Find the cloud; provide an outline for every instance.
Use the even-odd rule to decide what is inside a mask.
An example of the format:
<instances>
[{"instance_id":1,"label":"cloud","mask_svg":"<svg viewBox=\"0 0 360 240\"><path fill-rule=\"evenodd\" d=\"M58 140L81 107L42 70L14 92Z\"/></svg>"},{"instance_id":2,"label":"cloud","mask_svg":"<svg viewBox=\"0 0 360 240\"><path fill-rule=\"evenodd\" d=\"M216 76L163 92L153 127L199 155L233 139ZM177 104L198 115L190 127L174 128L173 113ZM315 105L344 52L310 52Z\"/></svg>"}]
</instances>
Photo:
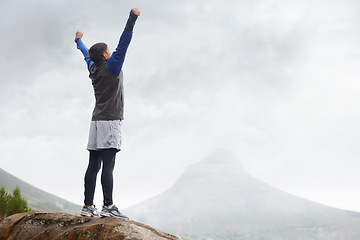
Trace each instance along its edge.
<instances>
[{"instance_id":1,"label":"cloud","mask_svg":"<svg viewBox=\"0 0 360 240\"><path fill-rule=\"evenodd\" d=\"M329 192L317 194L315 188L329 189L327 182L334 184L333 174L357 176L354 169L358 169L358 101L359 52L358 15L359 3L350 0L341 2L335 1L229 1L225 4L214 1L159 1L154 2L128 1L88 1L86 5L79 1L59 1L47 2L39 1L1 1L0 31L7 34L0 41L5 48L0 62L2 69L0 96L0 142L5 158L0 160L1 166L17 176L54 193L64 194L61 182L43 182L38 176L48 177L46 170L58 179L67 171L80 182L87 162L86 142L90 117L94 101L92 88L84 62L73 41L75 31L85 31L84 42L89 46L100 41L107 42L110 48L115 48L131 7L137 6L143 11L135 27L134 36L124 65L126 102L124 131L125 137L124 148L119 157L117 181L124 191L124 205L128 205L164 190L172 185L187 164L201 159L219 147L230 148L239 155L245 167L256 176L280 188L311 199L325 201L321 194L331 196ZM356 190L353 177L339 179L337 190L352 185ZM80 186L71 190L70 200L81 202ZM50 169L49 163L62 163L58 172ZM35 166L36 175L30 176L26 170ZM23 155L14 154L19 147L23 149ZM133 178L132 182L126 185L123 178ZM18 169L16 162L24 164L24 168ZM71 177L64 182L71 185ZM351 206L339 202L337 206Z\"/></svg>"}]
</instances>

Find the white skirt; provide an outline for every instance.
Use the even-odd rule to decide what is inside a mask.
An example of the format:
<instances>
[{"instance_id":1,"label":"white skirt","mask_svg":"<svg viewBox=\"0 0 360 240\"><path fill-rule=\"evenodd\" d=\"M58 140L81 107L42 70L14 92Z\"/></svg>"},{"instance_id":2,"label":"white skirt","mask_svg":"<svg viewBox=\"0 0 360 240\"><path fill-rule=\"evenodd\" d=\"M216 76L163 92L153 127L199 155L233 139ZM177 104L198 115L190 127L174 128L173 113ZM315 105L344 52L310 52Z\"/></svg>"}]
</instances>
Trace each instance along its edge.
<instances>
[{"instance_id":1,"label":"white skirt","mask_svg":"<svg viewBox=\"0 0 360 240\"><path fill-rule=\"evenodd\" d=\"M102 121L91 121L90 127L89 138L87 148L89 150L99 150L113 148L120 150L121 149L122 139L121 129L122 121L120 120L104 120L106 121L100 120Z\"/></svg>"}]
</instances>

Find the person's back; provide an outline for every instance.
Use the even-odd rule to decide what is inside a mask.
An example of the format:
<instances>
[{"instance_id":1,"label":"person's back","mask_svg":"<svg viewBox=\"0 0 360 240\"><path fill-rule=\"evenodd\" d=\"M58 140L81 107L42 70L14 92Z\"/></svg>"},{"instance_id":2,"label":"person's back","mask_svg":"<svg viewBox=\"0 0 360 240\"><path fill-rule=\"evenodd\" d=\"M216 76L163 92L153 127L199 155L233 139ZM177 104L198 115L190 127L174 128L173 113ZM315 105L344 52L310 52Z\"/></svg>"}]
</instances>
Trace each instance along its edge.
<instances>
[{"instance_id":1,"label":"person's back","mask_svg":"<svg viewBox=\"0 0 360 240\"><path fill-rule=\"evenodd\" d=\"M90 70L90 74L89 76L92 81L96 103L95 107L93 111L92 120L123 120L124 105L123 94L123 72L121 71L119 75L115 76L112 74L110 72L107 65L107 61L104 60L97 64L94 64Z\"/></svg>"}]
</instances>

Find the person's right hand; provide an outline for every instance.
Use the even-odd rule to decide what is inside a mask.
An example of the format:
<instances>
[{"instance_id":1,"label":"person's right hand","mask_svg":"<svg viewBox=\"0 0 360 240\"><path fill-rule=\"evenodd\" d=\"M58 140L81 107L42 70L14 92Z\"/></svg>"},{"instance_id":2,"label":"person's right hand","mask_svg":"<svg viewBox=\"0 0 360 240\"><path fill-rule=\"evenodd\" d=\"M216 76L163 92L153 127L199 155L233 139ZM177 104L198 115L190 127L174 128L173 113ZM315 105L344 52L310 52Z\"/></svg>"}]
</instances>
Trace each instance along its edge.
<instances>
[{"instance_id":1,"label":"person's right hand","mask_svg":"<svg viewBox=\"0 0 360 240\"><path fill-rule=\"evenodd\" d=\"M84 33L82 32L77 31L76 34L76 39L78 36L81 40L82 38Z\"/></svg>"},{"instance_id":2,"label":"person's right hand","mask_svg":"<svg viewBox=\"0 0 360 240\"><path fill-rule=\"evenodd\" d=\"M138 16L140 16L140 10L137 8L132 8L132 12Z\"/></svg>"}]
</instances>

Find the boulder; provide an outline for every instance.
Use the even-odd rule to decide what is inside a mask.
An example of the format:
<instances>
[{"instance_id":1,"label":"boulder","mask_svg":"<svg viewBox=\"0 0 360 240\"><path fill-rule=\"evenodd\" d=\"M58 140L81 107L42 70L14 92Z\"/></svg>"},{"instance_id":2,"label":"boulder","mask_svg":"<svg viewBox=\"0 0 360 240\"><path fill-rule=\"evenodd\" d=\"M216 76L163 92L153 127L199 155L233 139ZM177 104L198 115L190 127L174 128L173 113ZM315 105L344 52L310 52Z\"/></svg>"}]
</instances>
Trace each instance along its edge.
<instances>
[{"instance_id":1,"label":"boulder","mask_svg":"<svg viewBox=\"0 0 360 240\"><path fill-rule=\"evenodd\" d=\"M71 213L63 212L54 212L32 211L26 213L16 214L0 220L0 240L15 239L19 240L26 239L42 240L81 239L97 239L142 240L178 240L177 237L157 230L144 224L135 221L109 217L103 218L97 218L85 217Z\"/></svg>"}]
</instances>

